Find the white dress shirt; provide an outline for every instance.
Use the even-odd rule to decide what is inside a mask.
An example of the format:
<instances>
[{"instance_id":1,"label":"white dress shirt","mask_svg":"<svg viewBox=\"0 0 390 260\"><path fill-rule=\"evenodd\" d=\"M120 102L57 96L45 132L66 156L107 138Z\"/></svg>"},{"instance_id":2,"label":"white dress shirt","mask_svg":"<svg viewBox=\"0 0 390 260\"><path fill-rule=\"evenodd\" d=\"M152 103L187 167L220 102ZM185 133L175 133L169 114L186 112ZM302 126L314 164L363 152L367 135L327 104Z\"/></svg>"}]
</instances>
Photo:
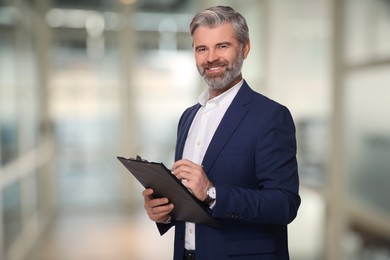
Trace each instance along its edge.
<instances>
[{"instance_id":1,"label":"white dress shirt","mask_svg":"<svg viewBox=\"0 0 390 260\"><path fill-rule=\"evenodd\" d=\"M239 90L243 83L243 79L241 81L231 88L217 97L210 99L208 88L202 92L198 100L202 107L198 111L193 121L187 137L183 153L183 159L187 159L197 164L201 164L206 151L215 132L229 106ZM195 250L195 224L190 222L186 222L185 237L185 248L188 250Z\"/></svg>"}]
</instances>

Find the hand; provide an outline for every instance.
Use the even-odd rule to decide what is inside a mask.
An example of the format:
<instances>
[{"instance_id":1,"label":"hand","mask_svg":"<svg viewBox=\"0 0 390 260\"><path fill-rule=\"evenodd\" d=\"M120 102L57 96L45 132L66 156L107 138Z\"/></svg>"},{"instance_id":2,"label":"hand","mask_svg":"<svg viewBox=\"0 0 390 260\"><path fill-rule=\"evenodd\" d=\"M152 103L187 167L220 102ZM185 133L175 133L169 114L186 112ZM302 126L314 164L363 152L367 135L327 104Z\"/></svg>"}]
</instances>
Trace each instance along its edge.
<instances>
[{"instance_id":1,"label":"hand","mask_svg":"<svg viewBox=\"0 0 390 260\"><path fill-rule=\"evenodd\" d=\"M207 197L207 192L208 188L212 186L212 185L205 172L204 171L202 166L191 161L186 159L181 160L177 161L173 164L172 170L173 168L173 173L178 179L182 181L183 185L193 193L198 200L204 201Z\"/></svg>"},{"instance_id":2,"label":"hand","mask_svg":"<svg viewBox=\"0 0 390 260\"><path fill-rule=\"evenodd\" d=\"M170 217L170 215L169 215L172 211L174 207L175 206L171 203L168 202L170 201L166 198L153 198L152 195L154 191L151 189L145 189L142 193L142 194L144 198L144 207L150 219L155 222L160 223L167 221Z\"/></svg>"}]
</instances>

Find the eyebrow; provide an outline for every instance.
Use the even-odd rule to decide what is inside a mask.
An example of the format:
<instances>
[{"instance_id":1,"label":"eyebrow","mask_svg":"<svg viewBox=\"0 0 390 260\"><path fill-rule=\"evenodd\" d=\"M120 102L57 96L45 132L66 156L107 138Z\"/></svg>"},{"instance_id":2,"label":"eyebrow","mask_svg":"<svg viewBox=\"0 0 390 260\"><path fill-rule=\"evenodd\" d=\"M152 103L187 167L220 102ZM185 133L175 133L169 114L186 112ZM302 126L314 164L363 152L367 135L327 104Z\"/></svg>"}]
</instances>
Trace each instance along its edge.
<instances>
[{"instance_id":1,"label":"eyebrow","mask_svg":"<svg viewBox=\"0 0 390 260\"><path fill-rule=\"evenodd\" d=\"M226 45L230 46L234 45L230 42L219 42L221 43L217 43L216 46ZM207 48L207 46L205 45L198 45L200 46L195 46L195 48L196 50L202 48Z\"/></svg>"},{"instance_id":2,"label":"eyebrow","mask_svg":"<svg viewBox=\"0 0 390 260\"><path fill-rule=\"evenodd\" d=\"M222 43L218 43L217 46L223 45L227 45L231 46L233 44L230 42L220 42Z\"/></svg>"}]
</instances>

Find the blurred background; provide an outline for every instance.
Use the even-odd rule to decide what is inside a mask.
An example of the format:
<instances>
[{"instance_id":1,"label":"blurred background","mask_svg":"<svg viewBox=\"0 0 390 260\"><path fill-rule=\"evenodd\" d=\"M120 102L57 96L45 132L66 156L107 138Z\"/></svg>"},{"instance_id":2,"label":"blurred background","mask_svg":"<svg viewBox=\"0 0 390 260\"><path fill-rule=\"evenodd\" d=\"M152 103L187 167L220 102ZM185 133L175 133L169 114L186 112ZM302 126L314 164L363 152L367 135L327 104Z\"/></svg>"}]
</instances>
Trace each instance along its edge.
<instances>
[{"instance_id":1,"label":"blurred background","mask_svg":"<svg viewBox=\"0 0 390 260\"><path fill-rule=\"evenodd\" d=\"M297 219L289 226L290 255L293 260L390 259L390 64L390 0L276 0L212 1L198 0L0 0L0 260L149 260L172 259L173 231L161 237L143 209L142 188L117 160L116 156L133 157L138 154L150 160L172 165L178 117L185 108L197 102L197 97L205 86L195 67L188 27L192 16L201 9L218 4L230 5L245 16L249 25L252 49L244 65L243 76L254 89L289 107L296 122L297 131L302 203Z\"/></svg>"}]
</instances>

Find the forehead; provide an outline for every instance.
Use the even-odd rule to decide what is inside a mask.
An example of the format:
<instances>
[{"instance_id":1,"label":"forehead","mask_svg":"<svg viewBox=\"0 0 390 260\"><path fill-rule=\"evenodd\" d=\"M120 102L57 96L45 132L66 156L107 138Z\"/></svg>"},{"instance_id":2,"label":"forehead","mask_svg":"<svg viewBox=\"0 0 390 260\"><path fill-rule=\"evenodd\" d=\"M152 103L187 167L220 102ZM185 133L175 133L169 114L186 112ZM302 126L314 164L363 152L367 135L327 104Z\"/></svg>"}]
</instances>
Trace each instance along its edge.
<instances>
[{"instance_id":1,"label":"forehead","mask_svg":"<svg viewBox=\"0 0 390 260\"><path fill-rule=\"evenodd\" d=\"M205 45L210 45L217 44L223 42L225 42L238 43L237 38L236 40L234 29L231 23L226 23L212 28L208 27L199 27L194 31L193 36L193 44L194 46Z\"/></svg>"}]
</instances>

